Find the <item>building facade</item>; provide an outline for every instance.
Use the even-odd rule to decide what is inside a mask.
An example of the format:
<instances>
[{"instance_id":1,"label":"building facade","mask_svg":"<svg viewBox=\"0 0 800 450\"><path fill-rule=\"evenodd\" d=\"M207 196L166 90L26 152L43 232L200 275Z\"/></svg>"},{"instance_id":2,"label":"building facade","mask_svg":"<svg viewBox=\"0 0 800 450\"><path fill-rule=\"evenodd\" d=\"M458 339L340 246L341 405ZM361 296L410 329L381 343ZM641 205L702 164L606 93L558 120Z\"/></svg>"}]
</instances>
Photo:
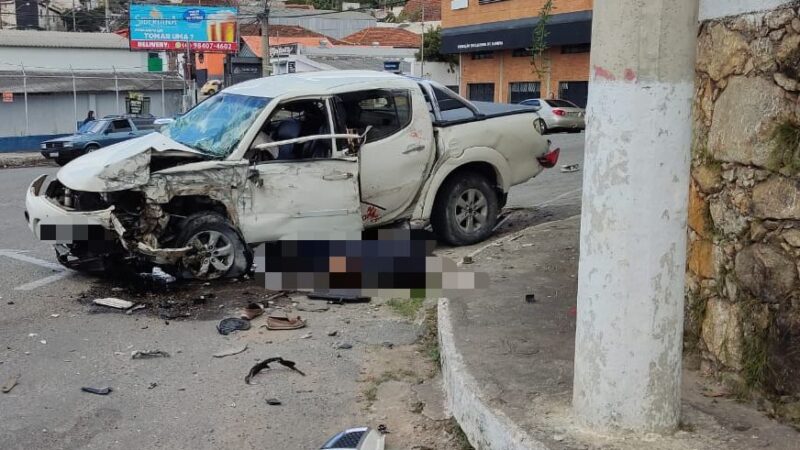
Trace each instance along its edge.
<instances>
[{"instance_id":1,"label":"building facade","mask_svg":"<svg viewBox=\"0 0 800 450\"><path fill-rule=\"evenodd\" d=\"M592 0L554 0L552 13L546 23L547 34L545 54L533 64L531 50L534 39L534 30L539 21L539 12L546 0L444 0L442 4L442 53L459 54L460 64L460 93L471 100L514 103L531 98L564 98L585 108L588 95L591 38Z\"/></svg>"}]
</instances>

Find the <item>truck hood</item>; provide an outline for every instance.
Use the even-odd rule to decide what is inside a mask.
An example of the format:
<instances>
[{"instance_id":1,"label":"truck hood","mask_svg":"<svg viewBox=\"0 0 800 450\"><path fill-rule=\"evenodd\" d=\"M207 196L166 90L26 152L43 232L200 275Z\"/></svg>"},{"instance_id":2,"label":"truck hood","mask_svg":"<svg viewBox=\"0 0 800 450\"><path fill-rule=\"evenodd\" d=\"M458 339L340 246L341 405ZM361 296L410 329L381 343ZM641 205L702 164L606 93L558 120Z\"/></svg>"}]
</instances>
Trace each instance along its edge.
<instances>
[{"instance_id":1,"label":"truck hood","mask_svg":"<svg viewBox=\"0 0 800 450\"><path fill-rule=\"evenodd\" d=\"M60 169L57 175L58 180L66 187L77 191L96 192L109 192L122 191L146 184L151 176L149 166L152 157L167 156L184 156L189 158L206 155L171 139L159 133L151 133L144 136L129 140L100 149L77 158Z\"/></svg>"},{"instance_id":2,"label":"truck hood","mask_svg":"<svg viewBox=\"0 0 800 450\"><path fill-rule=\"evenodd\" d=\"M66 142L74 142L79 140L85 136L89 136L91 135L86 135L75 134L71 135L65 136L58 138L51 139L43 142L46 142L44 143Z\"/></svg>"}]
</instances>

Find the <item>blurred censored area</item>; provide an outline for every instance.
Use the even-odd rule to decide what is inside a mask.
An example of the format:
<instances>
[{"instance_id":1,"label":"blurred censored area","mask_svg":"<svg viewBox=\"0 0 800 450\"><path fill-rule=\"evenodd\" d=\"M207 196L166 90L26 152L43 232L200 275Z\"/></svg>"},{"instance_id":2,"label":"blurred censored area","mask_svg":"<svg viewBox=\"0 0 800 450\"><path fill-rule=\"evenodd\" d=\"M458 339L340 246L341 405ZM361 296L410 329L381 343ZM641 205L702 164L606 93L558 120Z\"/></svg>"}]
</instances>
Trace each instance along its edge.
<instances>
[{"instance_id":1,"label":"blurred censored area","mask_svg":"<svg viewBox=\"0 0 800 450\"><path fill-rule=\"evenodd\" d=\"M40 234L41 240L56 243L87 243L90 248L95 247L99 250L104 249L111 243L114 243L117 239L116 234L100 225L92 224L43 224L40 225Z\"/></svg>"},{"instance_id":2,"label":"blurred censored area","mask_svg":"<svg viewBox=\"0 0 800 450\"><path fill-rule=\"evenodd\" d=\"M263 244L255 252L256 278L267 290L311 290L322 293L401 298L440 296L451 290L485 288L488 284L488 275L462 270L454 261L432 255L437 244L434 235L428 231L388 229L384 230L371 230L356 234L350 234L321 236L317 234L297 236L297 239L280 241Z\"/></svg>"}]
</instances>

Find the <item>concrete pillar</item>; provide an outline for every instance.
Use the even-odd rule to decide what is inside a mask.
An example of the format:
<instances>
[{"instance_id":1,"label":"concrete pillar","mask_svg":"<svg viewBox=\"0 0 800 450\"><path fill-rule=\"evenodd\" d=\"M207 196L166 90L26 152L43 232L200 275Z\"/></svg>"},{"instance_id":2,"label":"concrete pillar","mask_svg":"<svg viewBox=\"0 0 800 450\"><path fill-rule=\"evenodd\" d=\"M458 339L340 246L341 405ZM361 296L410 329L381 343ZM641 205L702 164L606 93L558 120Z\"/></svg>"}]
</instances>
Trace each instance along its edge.
<instances>
[{"instance_id":1,"label":"concrete pillar","mask_svg":"<svg viewBox=\"0 0 800 450\"><path fill-rule=\"evenodd\" d=\"M690 179L691 112L697 27L698 0L606 0L594 3L590 87L582 207L573 408L579 423L597 431L667 432L679 423L688 188Z\"/></svg>"}]
</instances>

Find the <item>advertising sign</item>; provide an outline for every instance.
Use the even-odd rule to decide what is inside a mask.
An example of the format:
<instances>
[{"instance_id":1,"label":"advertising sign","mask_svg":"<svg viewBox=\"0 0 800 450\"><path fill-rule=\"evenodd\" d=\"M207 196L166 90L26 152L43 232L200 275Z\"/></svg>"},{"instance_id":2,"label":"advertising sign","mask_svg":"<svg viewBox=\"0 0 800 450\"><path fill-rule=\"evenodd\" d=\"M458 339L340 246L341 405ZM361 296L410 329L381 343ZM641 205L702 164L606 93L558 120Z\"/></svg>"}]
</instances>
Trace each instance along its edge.
<instances>
[{"instance_id":1,"label":"advertising sign","mask_svg":"<svg viewBox=\"0 0 800 450\"><path fill-rule=\"evenodd\" d=\"M13 101L13 92L9 91L4 91L2 97L2 101L5 103L12 103Z\"/></svg>"},{"instance_id":2,"label":"advertising sign","mask_svg":"<svg viewBox=\"0 0 800 450\"><path fill-rule=\"evenodd\" d=\"M179 6L174 5L130 4L130 50L163 51L186 51L188 45L192 50L211 53L216 52L226 53L238 51L237 20L237 9L232 7Z\"/></svg>"}]
</instances>

